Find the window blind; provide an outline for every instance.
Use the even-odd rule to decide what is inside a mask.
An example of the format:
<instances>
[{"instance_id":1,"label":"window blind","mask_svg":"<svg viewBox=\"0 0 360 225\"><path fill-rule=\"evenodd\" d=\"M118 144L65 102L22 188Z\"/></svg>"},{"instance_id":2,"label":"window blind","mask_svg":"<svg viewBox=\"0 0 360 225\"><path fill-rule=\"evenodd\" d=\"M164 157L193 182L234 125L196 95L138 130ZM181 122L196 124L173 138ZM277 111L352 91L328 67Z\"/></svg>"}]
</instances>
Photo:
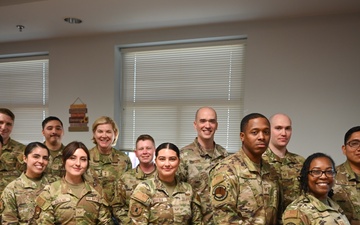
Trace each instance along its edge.
<instances>
[{"instance_id":1,"label":"window blind","mask_svg":"<svg viewBox=\"0 0 360 225\"><path fill-rule=\"evenodd\" d=\"M1 59L0 64L0 83L2 84L0 90L0 103L1 107L9 108L15 115L15 123L10 137L22 143L27 144L33 141L42 141L43 139L41 123L48 113L48 67L49 61L46 56L38 57L15 58L7 59Z\"/></svg>"},{"instance_id":2,"label":"window blind","mask_svg":"<svg viewBox=\"0 0 360 225\"><path fill-rule=\"evenodd\" d=\"M211 106L217 111L218 119L218 129L215 135L215 142L223 146L230 152L236 152L240 146L240 121L243 115L244 89L244 65L246 44L246 40L232 40L201 43L184 44L121 49L122 81L121 106L122 106L119 143L120 148L126 150L134 149L136 138L141 134L149 134L154 137L157 146L163 142L172 142L180 148L192 142L197 134L193 126L196 110L203 106Z\"/></svg>"}]
</instances>

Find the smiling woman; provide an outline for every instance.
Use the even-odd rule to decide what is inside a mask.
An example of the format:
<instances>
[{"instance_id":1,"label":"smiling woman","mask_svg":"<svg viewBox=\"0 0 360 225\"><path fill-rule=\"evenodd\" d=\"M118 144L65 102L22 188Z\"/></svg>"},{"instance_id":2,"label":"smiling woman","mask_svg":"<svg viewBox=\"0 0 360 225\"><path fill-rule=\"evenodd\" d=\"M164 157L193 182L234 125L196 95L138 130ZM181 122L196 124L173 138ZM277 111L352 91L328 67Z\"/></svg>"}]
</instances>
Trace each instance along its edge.
<instances>
[{"instance_id":1,"label":"smiling woman","mask_svg":"<svg viewBox=\"0 0 360 225\"><path fill-rule=\"evenodd\" d=\"M350 225L350 224L339 205L333 201L330 197L332 194L332 188L334 184L335 168L335 163L331 157L322 153L316 153L309 156L305 161L302 168L300 176L300 185L302 194L287 207L282 217L283 224L287 225L294 224L304 225L307 224L311 225L320 224L333 224Z\"/></svg>"}]
</instances>

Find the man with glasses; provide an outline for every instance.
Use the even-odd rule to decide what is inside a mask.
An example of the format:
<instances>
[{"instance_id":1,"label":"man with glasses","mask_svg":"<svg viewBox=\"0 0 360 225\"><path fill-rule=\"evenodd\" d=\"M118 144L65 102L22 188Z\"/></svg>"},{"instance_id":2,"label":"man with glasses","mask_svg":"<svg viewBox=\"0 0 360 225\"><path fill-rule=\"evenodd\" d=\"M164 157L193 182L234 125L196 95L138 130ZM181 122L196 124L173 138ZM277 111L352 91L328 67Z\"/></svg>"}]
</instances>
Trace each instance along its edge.
<instances>
[{"instance_id":1,"label":"man with glasses","mask_svg":"<svg viewBox=\"0 0 360 225\"><path fill-rule=\"evenodd\" d=\"M348 219L352 225L360 225L360 126L356 126L348 130L345 135L344 140L344 145L342 146L342 150L347 159L344 163L336 167L337 174L335 178L336 179L336 183L334 187L334 193L333 200L335 200L345 212Z\"/></svg>"}]
</instances>

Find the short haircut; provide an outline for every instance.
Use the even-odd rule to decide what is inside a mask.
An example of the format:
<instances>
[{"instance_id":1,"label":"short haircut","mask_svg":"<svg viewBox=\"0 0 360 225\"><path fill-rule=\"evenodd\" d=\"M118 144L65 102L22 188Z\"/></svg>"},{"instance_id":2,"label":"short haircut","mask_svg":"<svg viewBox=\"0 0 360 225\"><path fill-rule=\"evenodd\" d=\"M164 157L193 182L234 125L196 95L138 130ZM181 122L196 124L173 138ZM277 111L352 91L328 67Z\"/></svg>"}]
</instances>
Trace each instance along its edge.
<instances>
[{"instance_id":1,"label":"short haircut","mask_svg":"<svg viewBox=\"0 0 360 225\"><path fill-rule=\"evenodd\" d=\"M303 166L300 172L300 176L299 178L300 184L300 188L305 194L309 192L308 177L309 172L310 168L310 165L313 160L317 158L328 158L331 162L333 168L335 171L335 163L333 159L330 156L323 153L318 153L315 153L306 158L306 159L303 164ZM332 191L330 191L329 194L330 197L332 195Z\"/></svg>"},{"instance_id":2,"label":"short haircut","mask_svg":"<svg viewBox=\"0 0 360 225\"><path fill-rule=\"evenodd\" d=\"M107 116L102 116L95 120L95 121L92 126L92 130L94 134L96 130L98 125L109 124L111 124L114 132L115 133L115 137L113 142L112 145L114 146L116 143L118 138L119 132L118 126L117 125L114 120ZM94 137L92 139L94 144L98 144L97 143Z\"/></svg>"},{"instance_id":3,"label":"short haircut","mask_svg":"<svg viewBox=\"0 0 360 225\"><path fill-rule=\"evenodd\" d=\"M167 142L165 143L163 143L158 146L155 151L155 157L159 156L158 155L158 152L163 149L168 149L172 150L176 152L178 158L180 159L180 151L178 147L175 144Z\"/></svg>"},{"instance_id":4,"label":"short haircut","mask_svg":"<svg viewBox=\"0 0 360 225\"><path fill-rule=\"evenodd\" d=\"M34 149L34 148L39 147L47 150L48 156L50 156L50 152L47 146L44 144L40 142L33 142L29 143L26 147L24 151L24 155L27 157Z\"/></svg>"},{"instance_id":5,"label":"short haircut","mask_svg":"<svg viewBox=\"0 0 360 225\"><path fill-rule=\"evenodd\" d=\"M61 120L57 117L53 116L50 116L46 118L42 121L42 129L44 129L47 123L51 121L55 121L53 120L59 121L62 127L63 127L63 124Z\"/></svg>"},{"instance_id":6,"label":"short haircut","mask_svg":"<svg viewBox=\"0 0 360 225\"><path fill-rule=\"evenodd\" d=\"M147 134L143 134L139 136L136 141L136 149L137 147L137 143L140 141L150 140L154 145L155 147L155 142L152 136L151 136Z\"/></svg>"},{"instance_id":7,"label":"short haircut","mask_svg":"<svg viewBox=\"0 0 360 225\"><path fill-rule=\"evenodd\" d=\"M253 113L246 115L241 121L240 128L240 132L244 132L245 129L251 119L260 118L265 118L268 122L268 123L270 127L270 123L268 119L263 115L259 113Z\"/></svg>"},{"instance_id":8,"label":"short haircut","mask_svg":"<svg viewBox=\"0 0 360 225\"><path fill-rule=\"evenodd\" d=\"M0 113L4 114L8 116L14 121L15 121L15 117L14 113L10 110L6 108L0 108Z\"/></svg>"},{"instance_id":9,"label":"short haircut","mask_svg":"<svg viewBox=\"0 0 360 225\"><path fill-rule=\"evenodd\" d=\"M346 144L350 138L350 137L353 133L358 132L360 131L360 126L356 126L354 127L353 127L347 131L344 137L344 145L346 145Z\"/></svg>"}]
</instances>

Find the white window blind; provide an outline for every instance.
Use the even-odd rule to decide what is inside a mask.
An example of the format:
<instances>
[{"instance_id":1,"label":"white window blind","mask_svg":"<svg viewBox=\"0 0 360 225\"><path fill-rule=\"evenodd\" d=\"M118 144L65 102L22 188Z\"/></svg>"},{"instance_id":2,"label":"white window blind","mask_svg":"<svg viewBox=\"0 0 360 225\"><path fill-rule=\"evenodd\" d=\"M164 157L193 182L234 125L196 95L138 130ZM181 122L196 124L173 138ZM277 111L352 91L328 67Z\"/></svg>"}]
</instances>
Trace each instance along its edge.
<instances>
[{"instance_id":1,"label":"white window blind","mask_svg":"<svg viewBox=\"0 0 360 225\"><path fill-rule=\"evenodd\" d=\"M9 108L15 115L15 124L10 137L22 143L27 144L33 141L42 141L43 139L41 123L48 113L48 59L44 56L40 57L35 57L0 59L0 81L1 85L0 92L0 107Z\"/></svg>"},{"instance_id":2,"label":"white window blind","mask_svg":"<svg viewBox=\"0 0 360 225\"><path fill-rule=\"evenodd\" d=\"M243 114L244 67L246 40L233 40L231 41L223 41L200 43L121 49L122 67L122 103L120 138L120 148L127 150L134 149L136 138L141 134L149 134L153 136L157 146L163 142L173 142L180 148L192 142L197 134L193 126L196 110L202 106L212 106L217 112L219 125L215 137L215 142L223 146L230 152L236 152L240 146L240 120Z\"/></svg>"}]
</instances>

